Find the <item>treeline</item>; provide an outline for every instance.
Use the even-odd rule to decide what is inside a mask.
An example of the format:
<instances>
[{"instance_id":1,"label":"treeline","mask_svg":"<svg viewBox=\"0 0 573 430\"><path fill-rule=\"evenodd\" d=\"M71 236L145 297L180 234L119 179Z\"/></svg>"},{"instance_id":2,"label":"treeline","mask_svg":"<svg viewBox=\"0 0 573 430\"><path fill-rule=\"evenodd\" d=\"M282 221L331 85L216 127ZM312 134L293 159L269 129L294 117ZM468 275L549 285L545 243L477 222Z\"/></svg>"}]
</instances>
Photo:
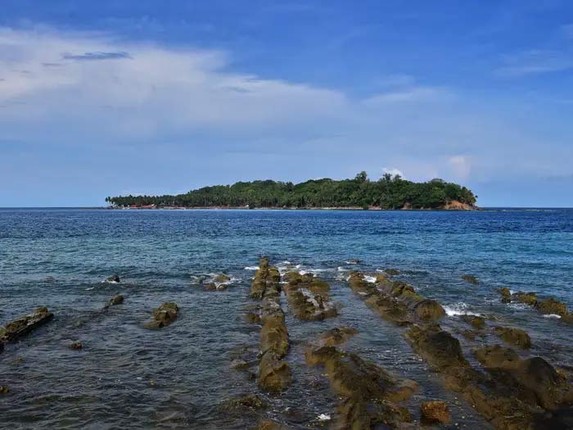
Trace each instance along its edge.
<instances>
[{"instance_id":1,"label":"treeline","mask_svg":"<svg viewBox=\"0 0 573 430\"><path fill-rule=\"evenodd\" d=\"M106 202L115 207L140 207L144 206L169 207L238 207L261 208L312 208L331 207L352 208L350 207L393 209L409 208L416 209L432 209L443 208L451 202L458 202L471 206L475 205L477 197L466 187L436 179L422 183L417 183L406 180L397 175L386 174L377 181L370 180L365 172L360 172L354 179L338 180L327 179L311 180L297 184L269 180L246 182L238 182L232 185L209 186L178 195L148 196L127 196L107 197Z\"/></svg>"}]
</instances>

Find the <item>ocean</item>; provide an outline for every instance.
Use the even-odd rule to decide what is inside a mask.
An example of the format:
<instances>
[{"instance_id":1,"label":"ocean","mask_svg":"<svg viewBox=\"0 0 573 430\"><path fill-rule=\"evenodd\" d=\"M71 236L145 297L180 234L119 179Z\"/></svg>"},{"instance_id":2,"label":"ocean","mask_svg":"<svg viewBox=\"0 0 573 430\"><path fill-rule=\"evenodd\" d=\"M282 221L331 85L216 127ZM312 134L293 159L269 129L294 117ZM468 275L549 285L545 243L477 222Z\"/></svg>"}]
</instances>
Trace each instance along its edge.
<instances>
[{"instance_id":1,"label":"ocean","mask_svg":"<svg viewBox=\"0 0 573 430\"><path fill-rule=\"evenodd\" d=\"M387 268L398 269L397 279L410 283L420 294L439 301L448 313L441 325L456 333L461 330L463 314L479 314L528 331L533 347L522 356L540 355L556 366L573 369L573 327L522 304L502 304L498 290L504 286L513 291L533 291L542 297L556 297L573 309L573 209L490 209L468 212L409 211L220 210L0 209L0 326L43 305L55 314L54 320L0 353L0 386L8 386L11 392L0 396L0 428L174 428L231 429L253 428L263 417L297 428L320 428L334 415L336 399L320 369L305 365L304 346L325 329L351 325L359 331L344 347L400 376L415 380L422 388L409 402L415 416L415 405L425 399L441 399L449 402L457 428L479 429L490 427L469 405L442 386L440 379L412 350L400 329L377 317L348 287L346 280L352 269L373 276ZM267 255L283 272L292 268L316 274L330 283L340 316L326 321L297 321L283 301L292 347L286 359L293 369L293 385L276 397L259 391L251 371L238 371L230 365L236 357L251 354L255 363L260 329L243 318L255 304L248 294L251 281L261 255ZM143 328L153 309L167 301L175 301L181 309L176 323L154 332ZM229 398L255 392L269 404L267 409L236 413L223 406ZM231 278L225 291L207 291L203 284L222 272ZM103 305L116 293L125 295L125 303L102 312ZM477 286L461 279L465 273L479 278ZM75 352L68 347L72 341L81 341L84 349ZM103 282L112 274L119 274L121 283ZM494 341L487 336L480 342Z\"/></svg>"}]
</instances>

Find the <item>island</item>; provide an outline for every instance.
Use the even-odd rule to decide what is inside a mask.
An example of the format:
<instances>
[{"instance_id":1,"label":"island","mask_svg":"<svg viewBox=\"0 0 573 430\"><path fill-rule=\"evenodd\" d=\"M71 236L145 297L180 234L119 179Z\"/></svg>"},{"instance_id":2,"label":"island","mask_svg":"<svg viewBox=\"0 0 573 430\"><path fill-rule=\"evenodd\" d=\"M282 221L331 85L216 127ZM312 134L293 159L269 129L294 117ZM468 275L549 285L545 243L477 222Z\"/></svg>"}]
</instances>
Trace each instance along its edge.
<instances>
[{"instance_id":1,"label":"island","mask_svg":"<svg viewBox=\"0 0 573 430\"><path fill-rule=\"evenodd\" d=\"M354 179L335 180L327 178L308 180L297 184L271 180L259 180L248 182L238 182L232 185L222 185L210 186L192 190L185 194L153 196L147 195L106 197L105 201L113 208L247 208L306 209L368 209L391 210L402 209L475 210L476 206L477 196L466 187L437 178L426 182L412 182L397 175L385 174L378 180L370 180L365 172L359 172Z\"/></svg>"}]
</instances>

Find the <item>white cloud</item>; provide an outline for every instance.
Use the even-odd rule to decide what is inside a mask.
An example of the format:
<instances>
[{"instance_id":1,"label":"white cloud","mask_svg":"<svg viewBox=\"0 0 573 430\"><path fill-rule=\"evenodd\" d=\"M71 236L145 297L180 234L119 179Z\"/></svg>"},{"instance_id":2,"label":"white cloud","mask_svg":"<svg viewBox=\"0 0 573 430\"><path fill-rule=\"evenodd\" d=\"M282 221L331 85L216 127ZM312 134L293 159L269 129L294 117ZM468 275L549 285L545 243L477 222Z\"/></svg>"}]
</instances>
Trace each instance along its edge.
<instances>
[{"instance_id":1,"label":"white cloud","mask_svg":"<svg viewBox=\"0 0 573 430\"><path fill-rule=\"evenodd\" d=\"M194 130L206 127L220 129L229 125L237 127L256 127L279 123L288 123L294 119L327 117L343 110L347 102L345 96L340 92L277 80L265 79L252 75L234 73L227 70L228 60L222 53L215 51L200 51L189 49L168 49L150 45L137 45L118 42L105 35L66 34L42 31L19 31L3 28L0 32L0 112L0 119L37 119L63 117L84 122L86 118L99 117L105 119L108 129L126 135L152 135L160 131Z\"/></svg>"},{"instance_id":2,"label":"white cloud","mask_svg":"<svg viewBox=\"0 0 573 430\"><path fill-rule=\"evenodd\" d=\"M390 168L384 167L383 170L383 174L389 174L393 176L399 175L400 177L405 178L405 176L402 171L396 168Z\"/></svg>"}]
</instances>

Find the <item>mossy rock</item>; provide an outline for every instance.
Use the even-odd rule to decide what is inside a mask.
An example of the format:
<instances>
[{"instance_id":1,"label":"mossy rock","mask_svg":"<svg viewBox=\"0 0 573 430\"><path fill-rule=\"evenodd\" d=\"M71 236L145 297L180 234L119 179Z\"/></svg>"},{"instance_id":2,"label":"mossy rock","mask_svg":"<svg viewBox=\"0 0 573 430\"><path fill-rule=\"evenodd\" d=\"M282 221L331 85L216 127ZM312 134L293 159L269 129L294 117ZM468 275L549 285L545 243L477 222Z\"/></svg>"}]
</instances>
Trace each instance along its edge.
<instances>
[{"instance_id":1,"label":"mossy rock","mask_svg":"<svg viewBox=\"0 0 573 430\"><path fill-rule=\"evenodd\" d=\"M451 415L447 403L443 401L426 401L421 404L421 420L423 424L431 425L440 424L449 424L451 420Z\"/></svg>"},{"instance_id":2,"label":"mossy rock","mask_svg":"<svg viewBox=\"0 0 573 430\"><path fill-rule=\"evenodd\" d=\"M165 327L171 324L177 319L178 315L179 309L176 303L171 302L164 303L153 311L153 319L145 325L146 328L153 329L157 329Z\"/></svg>"},{"instance_id":3,"label":"mossy rock","mask_svg":"<svg viewBox=\"0 0 573 430\"><path fill-rule=\"evenodd\" d=\"M472 315L463 315L461 318L462 320L470 325L475 329L477 330L481 330L485 328L486 326L485 318L480 316Z\"/></svg>"},{"instance_id":4,"label":"mossy rock","mask_svg":"<svg viewBox=\"0 0 573 430\"><path fill-rule=\"evenodd\" d=\"M549 298L544 300L538 300L535 304L535 308L540 312L544 314L553 314L561 316L565 316L569 314L566 306L564 303L553 298Z\"/></svg>"},{"instance_id":5,"label":"mossy rock","mask_svg":"<svg viewBox=\"0 0 573 430\"><path fill-rule=\"evenodd\" d=\"M537 297L535 293L532 292L528 293L518 292L512 295L512 299L524 304L531 306L535 306L537 302Z\"/></svg>"},{"instance_id":6,"label":"mossy rock","mask_svg":"<svg viewBox=\"0 0 573 430\"><path fill-rule=\"evenodd\" d=\"M259 396L255 394L248 394L234 397L222 403L221 408L226 411L233 412L242 413L246 411L251 411L267 409L269 405L264 399Z\"/></svg>"},{"instance_id":7,"label":"mossy rock","mask_svg":"<svg viewBox=\"0 0 573 430\"><path fill-rule=\"evenodd\" d=\"M444 309L436 300L426 299L419 302L414 306L413 311L418 318L423 321L437 321L444 317L446 314Z\"/></svg>"},{"instance_id":8,"label":"mossy rock","mask_svg":"<svg viewBox=\"0 0 573 430\"><path fill-rule=\"evenodd\" d=\"M499 289L502 299L500 300L504 303L508 303L512 301L511 300L512 297L510 289L506 287L503 287Z\"/></svg>"},{"instance_id":9,"label":"mossy rock","mask_svg":"<svg viewBox=\"0 0 573 430\"><path fill-rule=\"evenodd\" d=\"M525 331L521 329L505 327L498 326L494 328L494 333L506 342L524 349L527 349L531 347L531 340L529 334Z\"/></svg>"}]
</instances>

